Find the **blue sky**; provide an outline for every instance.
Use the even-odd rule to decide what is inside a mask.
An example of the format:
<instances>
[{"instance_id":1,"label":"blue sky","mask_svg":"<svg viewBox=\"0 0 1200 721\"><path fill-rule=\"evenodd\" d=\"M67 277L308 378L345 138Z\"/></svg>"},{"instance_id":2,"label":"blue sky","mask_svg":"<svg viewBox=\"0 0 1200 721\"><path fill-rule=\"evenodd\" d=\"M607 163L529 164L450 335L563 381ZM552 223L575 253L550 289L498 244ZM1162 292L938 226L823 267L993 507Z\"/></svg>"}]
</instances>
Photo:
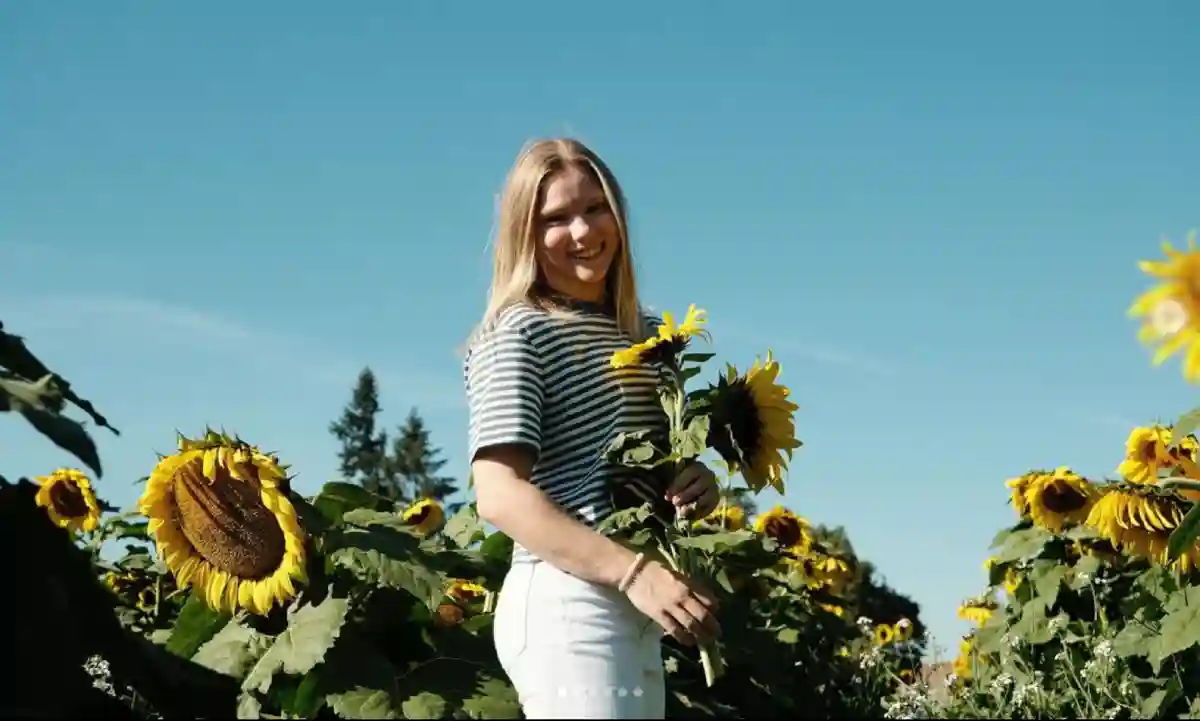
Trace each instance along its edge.
<instances>
[{"instance_id":1,"label":"blue sky","mask_svg":"<svg viewBox=\"0 0 1200 721\"><path fill-rule=\"evenodd\" d=\"M1066 464L1095 477L1114 472L1131 424L1171 418L1196 403L1175 364L1153 370L1124 310L1146 283L1135 264L1200 224L1200 71L1193 42L1200 6L1182 1L1142 4L1072 0L992 6L946 2L827 4L792 2L585 5L392 3L379 0L339 6L311 2L234 4L18 3L0 8L0 251L2 319L124 431L121 439L98 433L107 471L100 487L111 502L129 506L158 451L170 451L175 429L193 433L216 424L281 453L307 492L336 475L336 444L327 431L364 363L378 371L388 426L418 405L456 473L465 477L466 420L457 347L483 308L494 197L520 145L535 135L574 134L594 145L618 173L629 195L645 300L662 310L706 306L720 357L742 366L771 346L799 405L798 432L806 444L794 462L785 502L812 520L846 526L858 551L922 606L924 619L949 651L967 627L953 617L958 600L981 589L988 541L1010 518L1003 481L1030 468ZM32 476L73 461L18 422L0 427L5 473Z\"/></svg>"}]
</instances>

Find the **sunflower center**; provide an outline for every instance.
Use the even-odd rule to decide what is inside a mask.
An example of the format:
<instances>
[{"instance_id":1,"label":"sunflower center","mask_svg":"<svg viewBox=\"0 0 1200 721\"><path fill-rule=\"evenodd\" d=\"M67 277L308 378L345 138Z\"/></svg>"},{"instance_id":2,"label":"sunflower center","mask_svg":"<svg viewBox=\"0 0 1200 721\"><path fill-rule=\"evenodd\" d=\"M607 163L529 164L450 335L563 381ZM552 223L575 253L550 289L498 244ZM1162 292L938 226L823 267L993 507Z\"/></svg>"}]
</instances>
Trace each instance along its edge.
<instances>
[{"instance_id":1,"label":"sunflower center","mask_svg":"<svg viewBox=\"0 0 1200 721\"><path fill-rule=\"evenodd\" d=\"M79 518L88 514L88 508L83 493L74 483L57 482L49 490L50 501L56 513L65 518Z\"/></svg>"},{"instance_id":2,"label":"sunflower center","mask_svg":"<svg viewBox=\"0 0 1200 721\"><path fill-rule=\"evenodd\" d=\"M1157 443L1153 440L1148 440L1141 445L1139 451L1139 460L1145 463L1151 463L1157 459Z\"/></svg>"},{"instance_id":3,"label":"sunflower center","mask_svg":"<svg viewBox=\"0 0 1200 721\"><path fill-rule=\"evenodd\" d=\"M1068 484L1061 482L1054 482L1045 488L1042 495L1042 503L1047 510L1057 514L1064 514L1082 509L1086 503L1086 497L1076 489Z\"/></svg>"},{"instance_id":4,"label":"sunflower center","mask_svg":"<svg viewBox=\"0 0 1200 721\"><path fill-rule=\"evenodd\" d=\"M720 396L721 402L716 403L711 416L708 443L725 459L737 459L744 464L754 457L761 440L761 425L753 394L743 378L737 378Z\"/></svg>"},{"instance_id":5,"label":"sunflower center","mask_svg":"<svg viewBox=\"0 0 1200 721\"><path fill-rule=\"evenodd\" d=\"M430 505L425 505L413 511L415 512L411 515L410 515L408 520L413 524L418 525L424 522L430 515L432 508Z\"/></svg>"},{"instance_id":6,"label":"sunflower center","mask_svg":"<svg viewBox=\"0 0 1200 721\"><path fill-rule=\"evenodd\" d=\"M178 470L174 485L177 521L183 534L199 555L217 568L243 579L257 579L265 577L278 568L284 556L286 548L283 532L273 514L263 503L257 479L247 482L233 479L223 467L218 466L216 481L211 481L203 476L201 459L197 459Z\"/></svg>"},{"instance_id":7,"label":"sunflower center","mask_svg":"<svg viewBox=\"0 0 1200 721\"><path fill-rule=\"evenodd\" d=\"M786 548L790 548L800 543L803 537L802 529L799 523L793 519L781 517L777 517L769 520L764 526L764 533Z\"/></svg>"}]
</instances>

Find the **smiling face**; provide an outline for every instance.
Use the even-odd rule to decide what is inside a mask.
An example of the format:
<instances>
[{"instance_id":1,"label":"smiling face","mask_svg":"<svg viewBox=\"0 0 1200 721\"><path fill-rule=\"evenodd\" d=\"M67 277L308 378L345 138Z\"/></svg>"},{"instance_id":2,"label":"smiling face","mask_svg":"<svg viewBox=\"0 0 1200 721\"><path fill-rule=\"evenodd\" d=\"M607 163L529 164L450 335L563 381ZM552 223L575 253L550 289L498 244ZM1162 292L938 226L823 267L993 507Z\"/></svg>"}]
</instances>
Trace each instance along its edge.
<instances>
[{"instance_id":1,"label":"smiling face","mask_svg":"<svg viewBox=\"0 0 1200 721\"><path fill-rule=\"evenodd\" d=\"M547 177L543 185L536 214L536 257L543 280L555 291L585 301L597 302L605 298L607 276L622 243L619 226L603 189L590 172L570 165Z\"/></svg>"}]
</instances>

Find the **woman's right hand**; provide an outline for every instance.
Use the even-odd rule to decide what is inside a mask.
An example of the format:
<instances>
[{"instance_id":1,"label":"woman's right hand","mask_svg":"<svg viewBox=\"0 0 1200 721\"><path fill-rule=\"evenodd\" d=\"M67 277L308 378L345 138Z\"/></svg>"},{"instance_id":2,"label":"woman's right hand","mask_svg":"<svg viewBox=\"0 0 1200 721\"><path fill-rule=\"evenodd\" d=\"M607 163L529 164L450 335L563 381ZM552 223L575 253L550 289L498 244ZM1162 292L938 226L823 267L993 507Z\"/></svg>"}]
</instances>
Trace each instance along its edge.
<instances>
[{"instance_id":1,"label":"woman's right hand","mask_svg":"<svg viewBox=\"0 0 1200 721\"><path fill-rule=\"evenodd\" d=\"M698 641L709 641L721 633L716 617L717 600L710 593L695 583L677 574L657 560L648 560L627 589L626 594L636 608L656 622L669 634L685 645L693 645Z\"/></svg>"}]
</instances>

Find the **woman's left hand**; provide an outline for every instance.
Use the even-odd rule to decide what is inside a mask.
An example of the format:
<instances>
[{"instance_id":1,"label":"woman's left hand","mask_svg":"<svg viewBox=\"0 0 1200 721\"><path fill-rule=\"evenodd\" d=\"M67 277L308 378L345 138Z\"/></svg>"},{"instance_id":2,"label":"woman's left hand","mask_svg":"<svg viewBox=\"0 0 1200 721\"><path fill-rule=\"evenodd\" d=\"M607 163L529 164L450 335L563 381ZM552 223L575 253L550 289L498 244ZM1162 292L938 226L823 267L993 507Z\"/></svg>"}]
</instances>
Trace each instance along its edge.
<instances>
[{"instance_id":1,"label":"woman's left hand","mask_svg":"<svg viewBox=\"0 0 1200 721\"><path fill-rule=\"evenodd\" d=\"M695 512L690 516L695 520L710 515L717 507L720 499L719 486L715 475L709 468L699 461L692 461L678 475L665 494L666 499L672 502L677 510L689 504L695 503Z\"/></svg>"}]
</instances>

